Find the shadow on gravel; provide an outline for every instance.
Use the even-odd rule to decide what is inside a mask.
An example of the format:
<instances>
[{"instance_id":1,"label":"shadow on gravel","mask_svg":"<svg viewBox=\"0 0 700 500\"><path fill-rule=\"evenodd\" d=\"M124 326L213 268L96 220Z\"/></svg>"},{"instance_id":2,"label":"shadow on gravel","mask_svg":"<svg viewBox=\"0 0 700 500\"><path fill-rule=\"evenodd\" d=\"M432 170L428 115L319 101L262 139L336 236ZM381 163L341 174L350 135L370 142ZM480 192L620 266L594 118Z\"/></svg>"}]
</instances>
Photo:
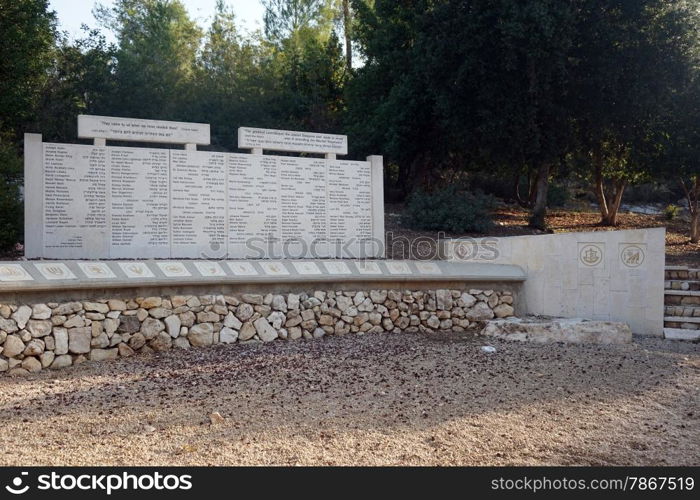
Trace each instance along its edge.
<instances>
[{"instance_id":1,"label":"shadow on gravel","mask_svg":"<svg viewBox=\"0 0 700 500\"><path fill-rule=\"evenodd\" d=\"M140 356L109 363L89 363L57 372L49 371L23 379L3 378L0 382L0 419L3 423L32 422L90 414L119 425L121 415L157 415L155 424L162 428L170 426L208 424L207 414L215 410L234 419L236 432L254 432L272 428L291 432L299 426L316 425L337 429L425 428L459 417L513 411L523 406L575 401L594 404L635 396L675 383L677 372L689 355L697 365L699 345L635 337L634 344L619 346L515 343L482 338L460 333L389 334L327 338L319 341L276 342L268 345L230 345L187 351L172 351L151 356ZM483 344L495 345L497 352L489 355L479 351Z\"/></svg>"}]
</instances>

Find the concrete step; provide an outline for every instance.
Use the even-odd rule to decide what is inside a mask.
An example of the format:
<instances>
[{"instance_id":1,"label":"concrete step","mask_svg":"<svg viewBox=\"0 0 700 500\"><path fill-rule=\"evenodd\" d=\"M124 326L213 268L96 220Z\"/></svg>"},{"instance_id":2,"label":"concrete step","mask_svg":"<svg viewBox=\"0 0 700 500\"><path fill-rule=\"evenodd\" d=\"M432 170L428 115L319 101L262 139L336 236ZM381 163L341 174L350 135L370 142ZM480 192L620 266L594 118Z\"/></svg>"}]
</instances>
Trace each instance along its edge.
<instances>
[{"instance_id":1,"label":"concrete step","mask_svg":"<svg viewBox=\"0 0 700 500\"><path fill-rule=\"evenodd\" d=\"M672 328L664 328L664 336L666 339L677 340L688 340L692 341L696 340L700 340L700 330L691 330Z\"/></svg>"},{"instance_id":2,"label":"concrete step","mask_svg":"<svg viewBox=\"0 0 700 500\"><path fill-rule=\"evenodd\" d=\"M664 308L664 315L670 317L693 317L700 318L700 306L684 305L666 305Z\"/></svg>"},{"instance_id":3,"label":"concrete step","mask_svg":"<svg viewBox=\"0 0 700 500\"><path fill-rule=\"evenodd\" d=\"M665 269L665 280L686 279L700 279L700 269L689 268L682 266L667 266Z\"/></svg>"},{"instance_id":4,"label":"concrete step","mask_svg":"<svg viewBox=\"0 0 700 500\"><path fill-rule=\"evenodd\" d=\"M684 291L691 290L700 290L700 281L696 280L665 280L664 285L665 290L680 290Z\"/></svg>"},{"instance_id":5,"label":"concrete step","mask_svg":"<svg viewBox=\"0 0 700 500\"><path fill-rule=\"evenodd\" d=\"M683 323L700 323L700 317L675 316L664 316L664 322Z\"/></svg>"},{"instance_id":6,"label":"concrete step","mask_svg":"<svg viewBox=\"0 0 700 500\"><path fill-rule=\"evenodd\" d=\"M665 296L666 295L691 296L700 296L700 290L668 290L668 289L664 291Z\"/></svg>"},{"instance_id":7,"label":"concrete step","mask_svg":"<svg viewBox=\"0 0 700 500\"><path fill-rule=\"evenodd\" d=\"M667 291L664 296L664 302L665 306L691 306L695 307L700 306L700 292L696 291ZM688 314L682 314L687 316Z\"/></svg>"}]
</instances>

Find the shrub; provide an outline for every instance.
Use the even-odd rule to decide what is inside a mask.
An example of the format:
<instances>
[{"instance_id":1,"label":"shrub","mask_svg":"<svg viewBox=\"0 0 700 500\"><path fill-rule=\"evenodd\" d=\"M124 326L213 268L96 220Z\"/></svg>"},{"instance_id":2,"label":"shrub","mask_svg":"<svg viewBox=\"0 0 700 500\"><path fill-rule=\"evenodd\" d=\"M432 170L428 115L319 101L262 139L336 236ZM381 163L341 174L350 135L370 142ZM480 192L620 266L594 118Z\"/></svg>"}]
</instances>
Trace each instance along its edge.
<instances>
[{"instance_id":1,"label":"shrub","mask_svg":"<svg viewBox=\"0 0 700 500\"><path fill-rule=\"evenodd\" d=\"M547 206L554 208L560 208L566 206L571 200L571 194L568 187L564 185L556 183L551 183L548 189L547 196Z\"/></svg>"},{"instance_id":2,"label":"shrub","mask_svg":"<svg viewBox=\"0 0 700 500\"><path fill-rule=\"evenodd\" d=\"M405 215L408 227L419 230L432 230L456 233L469 232L487 232L493 225L491 210L494 205L494 198L479 191L467 192L459 192L454 186L430 193L419 191L414 192L408 199Z\"/></svg>"},{"instance_id":3,"label":"shrub","mask_svg":"<svg viewBox=\"0 0 700 500\"><path fill-rule=\"evenodd\" d=\"M663 212L666 219L669 220L674 220L680 215L681 209L679 206L672 204L668 204L670 205L667 205Z\"/></svg>"},{"instance_id":4,"label":"shrub","mask_svg":"<svg viewBox=\"0 0 700 500\"><path fill-rule=\"evenodd\" d=\"M20 192L22 165L21 161L12 148L0 142L0 250L10 249L22 239L23 225L23 206Z\"/></svg>"},{"instance_id":5,"label":"shrub","mask_svg":"<svg viewBox=\"0 0 700 500\"><path fill-rule=\"evenodd\" d=\"M670 203L678 199L682 194L678 187L670 180L665 183L653 182L627 186L625 190L624 197L625 203L632 204L645 204Z\"/></svg>"}]
</instances>

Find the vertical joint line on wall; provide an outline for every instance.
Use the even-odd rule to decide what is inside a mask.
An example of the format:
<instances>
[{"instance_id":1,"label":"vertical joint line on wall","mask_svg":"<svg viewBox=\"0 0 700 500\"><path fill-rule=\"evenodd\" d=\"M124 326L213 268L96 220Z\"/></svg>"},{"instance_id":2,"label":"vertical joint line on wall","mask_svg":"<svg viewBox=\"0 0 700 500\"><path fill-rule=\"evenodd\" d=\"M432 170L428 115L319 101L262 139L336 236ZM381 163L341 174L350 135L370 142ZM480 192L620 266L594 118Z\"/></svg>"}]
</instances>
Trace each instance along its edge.
<instances>
[{"instance_id":1,"label":"vertical joint line on wall","mask_svg":"<svg viewBox=\"0 0 700 500\"><path fill-rule=\"evenodd\" d=\"M44 165L43 140L41 134L24 134L24 211L25 257L30 258L43 257L44 251L44 201L45 197L44 188Z\"/></svg>"},{"instance_id":2,"label":"vertical joint line on wall","mask_svg":"<svg viewBox=\"0 0 700 500\"><path fill-rule=\"evenodd\" d=\"M384 206L383 183L383 156L379 155L367 156L367 160L370 164L371 200L372 226L372 234L373 238L381 243L381 248L378 248L378 253L373 257L386 257L386 244L384 231L385 227L384 222Z\"/></svg>"},{"instance_id":3,"label":"vertical joint line on wall","mask_svg":"<svg viewBox=\"0 0 700 500\"><path fill-rule=\"evenodd\" d=\"M169 258L173 258L173 231L172 208L172 170L173 166L172 157L172 150L168 149L168 183L167 181L168 188L168 197L169 201L168 206L168 246L169 250L168 252Z\"/></svg>"}]
</instances>

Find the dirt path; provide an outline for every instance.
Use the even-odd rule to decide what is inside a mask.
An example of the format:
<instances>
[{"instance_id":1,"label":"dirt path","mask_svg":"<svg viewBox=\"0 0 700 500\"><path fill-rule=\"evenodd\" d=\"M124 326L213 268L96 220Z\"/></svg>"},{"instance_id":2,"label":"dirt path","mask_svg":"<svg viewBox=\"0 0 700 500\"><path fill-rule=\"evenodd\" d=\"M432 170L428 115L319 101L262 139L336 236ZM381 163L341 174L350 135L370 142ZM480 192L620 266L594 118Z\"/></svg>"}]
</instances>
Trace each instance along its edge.
<instances>
[{"instance_id":1,"label":"dirt path","mask_svg":"<svg viewBox=\"0 0 700 500\"><path fill-rule=\"evenodd\" d=\"M86 364L60 372L43 373L24 379L0 378L0 462L4 465L122 465L345 464L380 465L390 464L493 465L521 464L606 465L700 465L700 427L698 420L700 373L700 345L636 338L633 345L617 346L537 345L496 341L497 353L490 356L479 351L486 341L464 334L351 336L259 346L233 345L104 363ZM209 414L216 410L226 417L224 424L210 425Z\"/></svg>"}]
</instances>

